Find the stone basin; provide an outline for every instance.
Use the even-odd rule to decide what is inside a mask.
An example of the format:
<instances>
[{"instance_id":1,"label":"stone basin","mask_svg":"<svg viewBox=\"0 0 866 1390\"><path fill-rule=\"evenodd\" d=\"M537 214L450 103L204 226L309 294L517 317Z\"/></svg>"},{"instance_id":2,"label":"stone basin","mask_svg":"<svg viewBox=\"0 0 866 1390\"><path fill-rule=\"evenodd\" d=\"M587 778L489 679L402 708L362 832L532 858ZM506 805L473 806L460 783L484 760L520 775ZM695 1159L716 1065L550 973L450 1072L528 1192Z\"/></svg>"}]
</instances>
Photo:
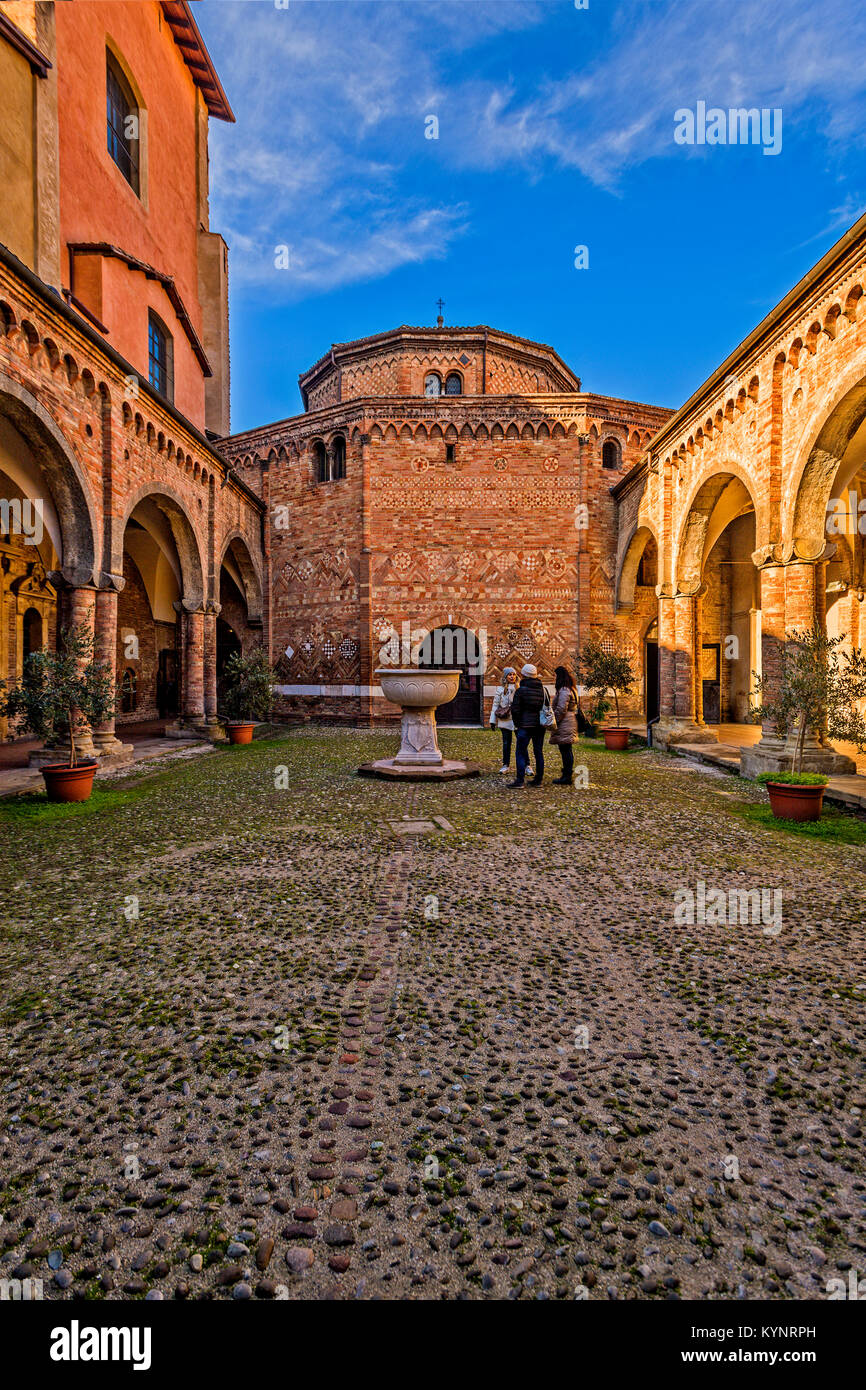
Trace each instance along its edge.
<instances>
[{"instance_id":1,"label":"stone basin","mask_svg":"<svg viewBox=\"0 0 866 1390\"><path fill-rule=\"evenodd\" d=\"M384 668L375 672L386 698L403 709L401 748L392 761L398 766L422 766L441 765L444 760L438 744L435 716L436 708L454 698L459 688L460 670L454 670L407 668L400 669Z\"/></svg>"},{"instance_id":2,"label":"stone basin","mask_svg":"<svg viewBox=\"0 0 866 1390\"><path fill-rule=\"evenodd\" d=\"M452 700L458 691L461 672L453 669L381 668L374 671L386 699L402 707L401 746L395 757L364 765L359 771L364 775L407 779L420 778L446 779L478 775L479 765L444 759L438 744L435 711L437 707Z\"/></svg>"}]
</instances>

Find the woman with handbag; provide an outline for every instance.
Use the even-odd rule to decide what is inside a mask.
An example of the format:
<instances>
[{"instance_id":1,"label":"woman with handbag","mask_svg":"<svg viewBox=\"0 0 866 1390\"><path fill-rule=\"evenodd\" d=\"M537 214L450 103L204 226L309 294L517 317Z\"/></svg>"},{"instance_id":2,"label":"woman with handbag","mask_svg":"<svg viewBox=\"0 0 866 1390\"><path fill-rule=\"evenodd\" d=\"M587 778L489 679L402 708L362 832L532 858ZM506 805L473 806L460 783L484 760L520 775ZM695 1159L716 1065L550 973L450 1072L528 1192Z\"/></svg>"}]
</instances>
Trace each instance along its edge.
<instances>
[{"instance_id":1,"label":"woman with handbag","mask_svg":"<svg viewBox=\"0 0 866 1390\"><path fill-rule=\"evenodd\" d=\"M497 690L494 696L490 717L490 727L500 729L502 736L502 766L499 773L505 773L509 771L512 741L515 726L512 717L512 701L517 688L517 674L515 668L505 667L503 673L503 683Z\"/></svg>"},{"instance_id":2,"label":"woman with handbag","mask_svg":"<svg viewBox=\"0 0 866 1390\"><path fill-rule=\"evenodd\" d=\"M549 697L537 673L537 668L528 662L521 670L521 680L512 701L511 716L517 732L516 741L516 779L508 784L508 788L522 788L525 784L525 775L529 762L529 745L531 740L535 757L536 774L528 785L535 787L541 785L544 771L543 743L546 730L552 719Z\"/></svg>"},{"instance_id":3,"label":"woman with handbag","mask_svg":"<svg viewBox=\"0 0 866 1390\"><path fill-rule=\"evenodd\" d=\"M553 713L556 720L556 728L551 737L551 743L556 745L559 749L562 761L562 776L554 781L556 785L573 786L574 766L573 743L577 733L577 718L578 704L577 685L575 677L566 667L558 666L555 670L555 695L553 703Z\"/></svg>"}]
</instances>

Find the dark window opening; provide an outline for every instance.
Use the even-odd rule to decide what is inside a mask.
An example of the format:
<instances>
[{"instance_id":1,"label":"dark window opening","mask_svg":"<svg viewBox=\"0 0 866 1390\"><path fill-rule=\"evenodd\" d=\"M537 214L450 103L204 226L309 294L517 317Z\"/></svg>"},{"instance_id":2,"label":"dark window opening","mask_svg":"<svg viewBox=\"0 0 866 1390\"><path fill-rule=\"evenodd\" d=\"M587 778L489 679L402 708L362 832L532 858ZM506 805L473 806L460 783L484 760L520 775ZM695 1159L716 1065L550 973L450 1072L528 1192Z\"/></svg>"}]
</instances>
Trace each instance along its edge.
<instances>
[{"instance_id":1,"label":"dark window opening","mask_svg":"<svg viewBox=\"0 0 866 1390\"><path fill-rule=\"evenodd\" d=\"M455 460L455 445L452 443L446 443L446 464L454 464Z\"/></svg>"},{"instance_id":2,"label":"dark window opening","mask_svg":"<svg viewBox=\"0 0 866 1390\"><path fill-rule=\"evenodd\" d=\"M331 475L332 479L337 480L345 478L346 474L346 446L345 441L341 436L337 436L333 442L332 451L332 466Z\"/></svg>"},{"instance_id":3,"label":"dark window opening","mask_svg":"<svg viewBox=\"0 0 866 1390\"><path fill-rule=\"evenodd\" d=\"M314 478L317 483L327 482L329 478L327 451L322 441L315 441L312 451L313 457Z\"/></svg>"},{"instance_id":4,"label":"dark window opening","mask_svg":"<svg viewBox=\"0 0 866 1390\"><path fill-rule=\"evenodd\" d=\"M609 439L604 442L602 452L602 463L603 467L611 469L619 469L621 456L619 443L613 439Z\"/></svg>"},{"instance_id":5,"label":"dark window opening","mask_svg":"<svg viewBox=\"0 0 866 1390\"><path fill-rule=\"evenodd\" d=\"M121 684L121 711L126 714L134 712L137 706L137 677L134 670L129 668L123 672Z\"/></svg>"},{"instance_id":6,"label":"dark window opening","mask_svg":"<svg viewBox=\"0 0 866 1390\"><path fill-rule=\"evenodd\" d=\"M107 91L107 148L114 162L135 192L139 194L139 112L129 84L114 58L108 52L106 85Z\"/></svg>"},{"instance_id":7,"label":"dark window opening","mask_svg":"<svg viewBox=\"0 0 866 1390\"><path fill-rule=\"evenodd\" d=\"M448 374L445 384L445 394L449 396L460 395L462 392L462 379L459 373L453 372Z\"/></svg>"},{"instance_id":8,"label":"dark window opening","mask_svg":"<svg viewBox=\"0 0 866 1390\"><path fill-rule=\"evenodd\" d=\"M168 401L173 400L173 345L171 336L165 326L155 313L151 311L149 315L148 334L149 380L154 389Z\"/></svg>"}]
</instances>

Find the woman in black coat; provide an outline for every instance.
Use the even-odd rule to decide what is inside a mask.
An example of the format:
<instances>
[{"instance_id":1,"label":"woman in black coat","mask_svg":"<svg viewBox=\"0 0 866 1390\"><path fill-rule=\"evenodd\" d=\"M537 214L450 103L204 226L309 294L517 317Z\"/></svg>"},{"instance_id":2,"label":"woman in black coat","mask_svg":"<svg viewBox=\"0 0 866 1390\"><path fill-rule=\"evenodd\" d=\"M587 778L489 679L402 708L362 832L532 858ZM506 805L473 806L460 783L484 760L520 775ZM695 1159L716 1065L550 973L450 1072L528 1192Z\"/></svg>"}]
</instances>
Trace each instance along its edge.
<instances>
[{"instance_id":1,"label":"woman in black coat","mask_svg":"<svg viewBox=\"0 0 866 1390\"><path fill-rule=\"evenodd\" d=\"M528 786L538 786L542 783L544 768L543 744L545 728L540 719L545 697L544 687L537 674L537 667L528 663L521 669L521 679L511 707L511 716L516 729L516 779L507 785L511 788L522 788L525 784L525 775L529 760L529 742L533 744L536 772Z\"/></svg>"}]
</instances>

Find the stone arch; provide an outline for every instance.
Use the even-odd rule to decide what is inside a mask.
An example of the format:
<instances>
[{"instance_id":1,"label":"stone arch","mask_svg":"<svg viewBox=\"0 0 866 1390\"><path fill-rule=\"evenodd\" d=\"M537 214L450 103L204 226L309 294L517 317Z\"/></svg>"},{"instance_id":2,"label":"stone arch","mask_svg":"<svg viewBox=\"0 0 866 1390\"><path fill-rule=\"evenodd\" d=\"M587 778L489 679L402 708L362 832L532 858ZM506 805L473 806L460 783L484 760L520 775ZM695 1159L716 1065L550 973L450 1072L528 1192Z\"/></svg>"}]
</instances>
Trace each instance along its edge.
<instances>
[{"instance_id":1,"label":"stone arch","mask_svg":"<svg viewBox=\"0 0 866 1390\"><path fill-rule=\"evenodd\" d=\"M220 569L229 552L243 580L244 592L246 600L248 620L252 622L261 622L263 615L263 584L247 542L241 531L236 529L230 533L224 542L220 556Z\"/></svg>"},{"instance_id":2,"label":"stone arch","mask_svg":"<svg viewBox=\"0 0 866 1390\"><path fill-rule=\"evenodd\" d=\"M674 573L679 587L687 591L700 585L705 559L715 541L729 523L749 508L755 513L756 548L766 533L765 507L755 500L760 494L752 479L737 463L726 461L725 465L712 471L696 481L681 511L682 519L676 548Z\"/></svg>"},{"instance_id":3,"label":"stone arch","mask_svg":"<svg viewBox=\"0 0 866 1390\"><path fill-rule=\"evenodd\" d=\"M62 551L59 558L64 579L72 585L92 584L95 578L98 530L96 509L85 473L59 427L43 405L20 383L0 372L0 416L8 419L30 448L46 480L51 498L57 513Z\"/></svg>"},{"instance_id":4,"label":"stone arch","mask_svg":"<svg viewBox=\"0 0 866 1390\"><path fill-rule=\"evenodd\" d=\"M204 578L206 570L198 535L182 498L162 481L154 481L143 485L129 497L123 517L115 532L112 548L112 569L114 573L122 573L124 540L127 525L134 510L143 500L151 501L165 516L171 529L181 573L182 599L184 606L190 611L200 608L205 599Z\"/></svg>"},{"instance_id":5,"label":"stone arch","mask_svg":"<svg viewBox=\"0 0 866 1390\"><path fill-rule=\"evenodd\" d=\"M806 559L821 554L826 538L827 504L847 446L866 417L866 350L860 350L856 360L842 378L829 402L825 398L817 405L804 430L802 444L790 473L790 491L783 505L782 546Z\"/></svg>"}]
</instances>

